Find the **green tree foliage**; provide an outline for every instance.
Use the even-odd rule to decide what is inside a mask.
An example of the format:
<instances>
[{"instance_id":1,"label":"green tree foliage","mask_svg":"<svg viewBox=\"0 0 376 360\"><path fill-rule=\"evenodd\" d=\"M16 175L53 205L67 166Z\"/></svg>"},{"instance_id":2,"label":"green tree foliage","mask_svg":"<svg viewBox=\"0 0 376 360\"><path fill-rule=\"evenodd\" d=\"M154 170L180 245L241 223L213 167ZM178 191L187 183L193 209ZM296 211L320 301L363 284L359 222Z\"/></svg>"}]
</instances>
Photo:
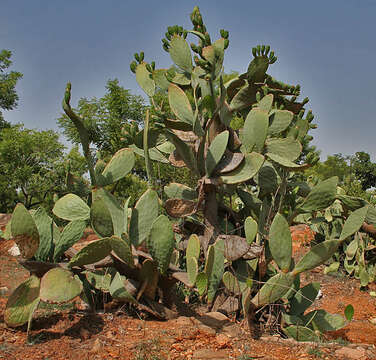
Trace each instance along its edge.
<instances>
[{"instance_id":1,"label":"green tree foliage","mask_svg":"<svg viewBox=\"0 0 376 360\"><path fill-rule=\"evenodd\" d=\"M361 183L362 190L366 190L376 186L376 164L371 162L369 154L365 152L361 151L362 152L356 152L354 156L351 159L351 166L357 178Z\"/></svg>"},{"instance_id":2,"label":"green tree foliage","mask_svg":"<svg viewBox=\"0 0 376 360\"><path fill-rule=\"evenodd\" d=\"M7 73L6 70L11 66L12 62L10 59L12 54L10 50L2 50L0 53L0 109L7 110L11 110L15 108L17 104L19 98L16 92L15 88L18 81L22 76L21 72L12 71ZM9 123L4 120L1 110L0 111L0 130L5 127L9 127Z\"/></svg>"},{"instance_id":3,"label":"green tree foliage","mask_svg":"<svg viewBox=\"0 0 376 360\"><path fill-rule=\"evenodd\" d=\"M2 130L2 139L0 142L0 175L1 211L5 212L14 206L17 201L22 203L28 208L45 202L52 201L52 196L54 192L61 191L64 187L64 147L58 140L58 134L52 130L46 131L42 131L25 129L21 124Z\"/></svg>"},{"instance_id":4,"label":"green tree foliage","mask_svg":"<svg viewBox=\"0 0 376 360\"><path fill-rule=\"evenodd\" d=\"M107 156L114 153L125 145L122 133L123 127L133 121L140 123L143 119L145 106L142 97L133 95L126 89L120 85L118 80L114 79L107 82L105 95L99 99L95 98L88 99L86 98L81 98L75 111L84 121L85 125L89 132L91 143L101 152L102 156ZM69 119L65 114L57 119L58 124L66 138L75 144L80 144L78 132Z\"/></svg>"}]
</instances>

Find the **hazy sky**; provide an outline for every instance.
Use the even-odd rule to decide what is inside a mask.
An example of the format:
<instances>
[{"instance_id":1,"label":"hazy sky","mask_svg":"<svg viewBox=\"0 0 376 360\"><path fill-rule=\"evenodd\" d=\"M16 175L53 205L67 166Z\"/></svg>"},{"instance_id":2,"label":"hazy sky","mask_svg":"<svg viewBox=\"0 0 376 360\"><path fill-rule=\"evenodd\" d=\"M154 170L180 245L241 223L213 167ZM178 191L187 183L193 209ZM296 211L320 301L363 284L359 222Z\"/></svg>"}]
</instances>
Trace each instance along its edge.
<instances>
[{"instance_id":1,"label":"hazy sky","mask_svg":"<svg viewBox=\"0 0 376 360\"><path fill-rule=\"evenodd\" d=\"M22 72L24 76L16 88L20 98L18 109L4 113L5 119L13 123L22 122L27 128L57 129L56 119L61 112L61 101L67 80L72 82L72 104L76 105L80 97L103 96L107 79L118 78L123 86L136 94L142 94L129 67L134 53L143 50L147 61L156 60L156 67L165 67L171 64L168 54L162 50L161 39L168 25L178 24L190 29L189 15L195 5L199 6L212 38L217 39L220 27L230 31L230 46L225 55L225 71L245 71L251 57L251 48L258 44L269 44L279 59L270 69L269 73L281 80L292 84L301 83L303 97L308 96L310 100L309 106L316 116L318 129L312 132L314 143L322 152L322 158L335 153L352 154L357 151L366 151L376 158L376 118L375 114L376 54L375 28L376 0L257 1L247 0L218 1L162 0L158 1L92 0L0 0L0 48L12 50L14 63L11 69Z\"/></svg>"}]
</instances>

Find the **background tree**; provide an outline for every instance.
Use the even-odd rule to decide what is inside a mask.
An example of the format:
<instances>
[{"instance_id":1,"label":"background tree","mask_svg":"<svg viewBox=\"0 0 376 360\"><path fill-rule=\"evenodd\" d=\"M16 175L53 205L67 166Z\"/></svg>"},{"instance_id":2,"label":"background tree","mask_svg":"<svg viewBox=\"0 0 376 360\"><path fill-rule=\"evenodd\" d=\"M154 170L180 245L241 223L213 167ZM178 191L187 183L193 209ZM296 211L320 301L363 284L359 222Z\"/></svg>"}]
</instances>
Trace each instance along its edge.
<instances>
[{"instance_id":1,"label":"background tree","mask_svg":"<svg viewBox=\"0 0 376 360\"><path fill-rule=\"evenodd\" d=\"M6 212L14 207L17 202L21 202L28 208L45 203L51 202L54 193L62 191L65 187L64 146L59 142L57 133L51 130L43 131L25 129L21 124L2 130L2 138L0 142L0 186L2 186L0 191L3 195L1 206L1 211ZM9 192L10 196L3 197Z\"/></svg>"},{"instance_id":2,"label":"background tree","mask_svg":"<svg viewBox=\"0 0 376 360\"><path fill-rule=\"evenodd\" d=\"M4 128L9 128L10 124L4 120L1 109L6 110L10 110L14 109L17 105L19 97L16 92L15 88L18 81L23 76L20 72L12 71L7 73L6 70L11 66L12 62L10 59L12 54L10 50L2 50L0 53L0 131Z\"/></svg>"},{"instance_id":3,"label":"background tree","mask_svg":"<svg viewBox=\"0 0 376 360\"><path fill-rule=\"evenodd\" d=\"M371 162L369 154L365 152L361 151L362 152L356 152L354 156L351 159L351 167L357 178L361 182L362 190L366 190L376 186L376 164Z\"/></svg>"}]
</instances>

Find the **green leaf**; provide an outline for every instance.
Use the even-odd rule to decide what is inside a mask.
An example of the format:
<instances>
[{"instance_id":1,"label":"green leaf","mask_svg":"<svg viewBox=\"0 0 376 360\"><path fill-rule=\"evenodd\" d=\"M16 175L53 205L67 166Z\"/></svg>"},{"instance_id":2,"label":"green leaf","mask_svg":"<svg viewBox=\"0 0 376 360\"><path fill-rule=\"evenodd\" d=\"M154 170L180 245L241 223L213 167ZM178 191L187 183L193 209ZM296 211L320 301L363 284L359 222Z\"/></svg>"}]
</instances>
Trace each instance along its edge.
<instances>
[{"instance_id":1,"label":"green leaf","mask_svg":"<svg viewBox=\"0 0 376 360\"><path fill-rule=\"evenodd\" d=\"M188 44L185 39L178 35L174 35L170 42L170 46L169 51L171 58L176 65L183 70L189 73L193 72L192 71L192 61L190 48Z\"/></svg>"},{"instance_id":2,"label":"green leaf","mask_svg":"<svg viewBox=\"0 0 376 360\"><path fill-rule=\"evenodd\" d=\"M237 295L241 294L241 292L238 280L231 272L227 271L223 274L223 278L222 280L225 286L228 290L229 292L234 294Z\"/></svg>"},{"instance_id":3,"label":"green leaf","mask_svg":"<svg viewBox=\"0 0 376 360\"><path fill-rule=\"evenodd\" d=\"M18 286L8 299L4 313L4 319L5 323L9 326L14 327L20 326L28 322L36 306L40 300L39 296L40 288L40 279L33 275Z\"/></svg>"},{"instance_id":4,"label":"green leaf","mask_svg":"<svg viewBox=\"0 0 376 360\"><path fill-rule=\"evenodd\" d=\"M245 220L244 225L245 234L248 244L252 244L254 241L256 237L258 228L258 224L257 223L252 217L248 216Z\"/></svg>"},{"instance_id":5,"label":"green leaf","mask_svg":"<svg viewBox=\"0 0 376 360\"><path fill-rule=\"evenodd\" d=\"M365 206L352 212L345 222L343 226L343 227L339 240L343 240L352 235L360 229L364 222L368 211L369 206L367 205Z\"/></svg>"},{"instance_id":6,"label":"green leaf","mask_svg":"<svg viewBox=\"0 0 376 360\"><path fill-rule=\"evenodd\" d=\"M242 138L242 143L247 153L248 152L255 151L260 152L263 150L267 134L268 127L269 123L268 113L258 108L253 108L249 113L245 121L244 126Z\"/></svg>"},{"instance_id":7,"label":"green leaf","mask_svg":"<svg viewBox=\"0 0 376 360\"><path fill-rule=\"evenodd\" d=\"M265 96L258 102L257 107L261 110L265 111L265 112L269 113L270 109L271 111L274 96L272 95L274 94L269 94Z\"/></svg>"},{"instance_id":8,"label":"green leaf","mask_svg":"<svg viewBox=\"0 0 376 360\"><path fill-rule=\"evenodd\" d=\"M150 77L150 74L146 67L146 63L142 62L144 63L139 64L136 69L136 79L138 83L143 90L149 97L153 97L155 93L155 84L154 80Z\"/></svg>"},{"instance_id":9,"label":"green leaf","mask_svg":"<svg viewBox=\"0 0 376 360\"><path fill-rule=\"evenodd\" d=\"M55 243L54 254L53 258L55 262L59 261L64 252L66 251L73 245L81 239L84 231L86 227L86 221L81 220L77 220L71 222L65 226L58 241Z\"/></svg>"},{"instance_id":10,"label":"green leaf","mask_svg":"<svg viewBox=\"0 0 376 360\"><path fill-rule=\"evenodd\" d=\"M103 292L109 292L110 290L110 286L112 278L111 273L103 270L97 270L93 271L87 271L85 275L88 282L95 288Z\"/></svg>"},{"instance_id":11,"label":"green leaf","mask_svg":"<svg viewBox=\"0 0 376 360\"><path fill-rule=\"evenodd\" d=\"M206 273L202 272L200 273L198 273L196 279L196 285L199 295L202 296L205 292L207 290L208 280Z\"/></svg>"},{"instance_id":12,"label":"green leaf","mask_svg":"<svg viewBox=\"0 0 376 360\"><path fill-rule=\"evenodd\" d=\"M35 259L42 261L48 261L52 255L53 249L52 223L52 218L46 213L45 209L40 207L32 215L33 218L38 230L39 236L39 245L37 253L35 255Z\"/></svg>"},{"instance_id":13,"label":"green leaf","mask_svg":"<svg viewBox=\"0 0 376 360\"><path fill-rule=\"evenodd\" d=\"M294 315L298 315L302 314L312 305L316 298L320 289L320 283L310 283L299 290L290 301L290 314Z\"/></svg>"},{"instance_id":14,"label":"green leaf","mask_svg":"<svg viewBox=\"0 0 376 360\"><path fill-rule=\"evenodd\" d=\"M95 263L103 259L109 255L112 249L110 239L108 238L104 238L99 240L91 242L79 251L70 261L68 265L69 267L80 266L91 264Z\"/></svg>"},{"instance_id":15,"label":"green leaf","mask_svg":"<svg viewBox=\"0 0 376 360\"><path fill-rule=\"evenodd\" d=\"M294 268L293 273L296 274L313 269L317 266L322 264L326 261L331 258L338 248L341 242L342 241L336 240L327 240L312 247L310 251L302 258Z\"/></svg>"},{"instance_id":16,"label":"green leaf","mask_svg":"<svg viewBox=\"0 0 376 360\"><path fill-rule=\"evenodd\" d=\"M347 305L344 311L344 314L347 320L350 321L351 321L354 315L354 307L350 304L348 305Z\"/></svg>"},{"instance_id":17,"label":"green leaf","mask_svg":"<svg viewBox=\"0 0 376 360\"><path fill-rule=\"evenodd\" d=\"M291 234L288 223L284 216L278 213L277 213L271 225L269 233L269 247L273 258L281 270L285 272L289 270L291 262L292 254L292 241Z\"/></svg>"},{"instance_id":18,"label":"green leaf","mask_svg":"<svg viewBox=\"0 0 376 360\"><path fill-rule=\"evenodd\" d=\"M128 148L123 148L115 153L108 164L106 166L102 173L103 178L101 178L101 185L104 186L114 183L119 180L126 176L132 169L134 165L135 160L133 151Z\"/></svg>"},{"instance_id":19,"label":"green leaf","mask_svg":"<svg viewBox=\"0 0 376 360\"><path fill-rule=\"evenodd\" d=\"M167 164L169 163L169 162L163 154L155 147L147 149L149 150L149 158L152 160ZM134 144L132 144L129 146L133 151L133 152L140 156L144 158L145 154L143 149L139 148Z\"/></svg>"},{"instance_id":20,"label":"green leaf","mask_svg":"<svg viewBox=\"0 0 376 360\"><path fill-rule=\"evenodd\" d=\"M140 198L137 202L132 212L130 223L130 227L129 236L132 244L137 247L149 236L150 230L152 225L154 221L158 216L159 206L157 193L154 190L148 189Z\"/></svg>"},{"instance_id":21,"label":"green leaf","mask_svg":"<svg viewBox=\"0 0 376 360\"><path fill-rule=\"evenodd\" d=\"M70 221L77 220L86 220L90 218L90 208L81 198L74 194L67 194L61 198L56 202L52 211L58 217L62 219Z\"/></svg>"},{"instance_id":22,"label":"green leaf","mask_svg":"<svg viewBox=\"0 0 376 360\"><path fill-rule=\"evenodd\" d=\"M337 190L338 177L335 176L330 178L319 183L318 185L314 186L308 195L305 199L302 205L298 207L298 210L302 212L308 212L320 210L324 209L331 205L335 199Z\"/></svg>"},{"instance_id":23,"label":"green leaf","mask_svg":"<svg viewBox=\"0 0 376 360\"><path fill-rule=\"evenodd\" d=\"M128 292L124 284L124 277L122 277L117 271L111 283L110 288L110 293L113 298L118 300L123 301L129 302L137 304L138 303L136 299ZM126 278L125 281L127 281Z\"/></svg>"},{"instance_id":24,"label":"green leaf","mask_svg":"<svg viewBox=\"0 0 376 360\"><path fill-rule=\"evenodd\" d=\"M261 288L251 301L257 307L267 304L273 303L281 298L288 292L292 285L294 281L294 276L290 273L278 273L269 279Z\"/></svg>"},{"instance_id":25,"label":"green leaf","mask_svg":"<svg viewBox=\"0 0 376 360\"><path fill-rule=\"evenodd\" d=\"M171 83L167 80L166 75L167 70L165 69L157 69L153 71L153 78L157 87L164 91L167 91L170 84Z\"/></svg>"},{"instance_id":26,"label":"green leaf","mask_svg":"<svg viewBox=\"0 0 376 360\"><path fill-rule=\"evenodd\" d=\"M224 270L224 243L223 239L217 239L215 243L211 245L214 251L212 270L208 278L208 303L211 303L214 299L219 285L222 279L223 274Z\"/></svg>"},{"instance_id":27,"label":"green leaf","mask_svg":"<svg viewBox=\"0 0 376 360\"><path fill-rule=\"evenodd\" d=\"M164 191L168 198L174 199L195 200L197 199L198 194L197 194L196 190L192 189L189 187L183 184L175 183L169 183L171 184L164 186Z\"/></svg>"},{"instance_id":28,"label":"green leaf","mask_svg":"<svg viewBox=\"0 0 376 360\"><path fill-rule=\"evenodd\" d=\"M211 176L216 166L217 166L225 152L227 146L229 135L229 131L226 130L217 135L213 140L208 149L205 165L206 165L206 172L207 176Z\"/></svg>"},{"instance_id":29,"label":"green leaf","mask_svg":"<svg viewBox=\"0 0 376 360\"><path fill-rule=\"evenodd\" d=\"M303 170L307 168L307 166L306 164L300 165L293 162L278 155L274 153L266 153L265 155L271 160L282 166L287 169L291 171L296 171Z\"/></svg>"},{"instance_id":30,"label":"green leaf","mask_svg":"<svg viewBox=\"0 0 376 360\"><path fill-rule=\"evenodd\" d=\"M14 210L12 215L11 226L11 231L13 239L19 248L22 256L27 259L32 258L38 250L40 239L37 227L34 221L32 215L28 211L23 204L19 203Z\"/></svg>"},{"instance_id":31,"label":"green leaf","mask_svg":"<svg viewBox=\"0 0 376 360\"><path fill-rule=\"evenodd\" d=\"M92 197L94 202L99 199L101 199L105 205L111 216L113 227L113 234L120 237L123 232L124 226L124 210L121 206L117 199L108 191L102 188L97 188L92 191Z\"/></svg>"},{"instance_id":32,"label":"green leaf","mask_svg":"<svg viewBox=\"0 0 376 360\"><path fill-rule=\"evenodd\" d=\"M191 257L195 258L197 261L200 255L200 242L199 237L195 234L193 234L189 237L187 245L186 254L187 259Z\"/></svg>"},{"instance_id":33,"label":"green leaf","mask_svg":"<svg viewBox=\"0 0 376 360\"><path fill-rule=\"evenodd\" d=\"M166 215L161 215L157 218L156 218L152 225L147 243L148 249L153 258L157 263L157 267L161 274L165 274L168 268L175 243L174 236L171 223Z\"/></svg>"},{"instance_id":34,"label":"green leaf","mask_svg":"<svg viewBox=\"0 0 376 360\"><path fill-rule=\"evenodd\" d=\"M114 253L123 261L127 264L132 267L134 266L134 261L130 242L126 235L124 235L122 239L116 236L111 236L110 241L111 247Z\"/></svg>"},{"instance_id":35,"label":"green leaf","mask_svg":"<svg viewBox=\"0 0 376 360\"><path fill-rule=\"evenodd\" d=\"M187 274L189 282L193 288L194 284L195 285L197 274L198 276L198 266L197 259L193 257L187 257L186 265L187 267Z\"/></svg>"},{"instance_id":36,"label":"green leaf","mask_svg":"<svg viewBox=\"0 0 376 360\"><path fill-rule=\"evenodd\" d=\"M308 328L303 326L299 326L293 325L283 329L284 333L289 337L293 338L298 341L304 342L306 341L319 342L320 338L317 336L315 332Z\"/></svg>"},{"instance_id":37,"label":"green leaf","mask_svg":"<svg viewBox=\"0 0 376 360\"><path fill-rule=\"evenodd\" d=\"M285 110L276 110L270 115L269 119L270 123L268 130L268 135L274 136L279 134L283 131L287 129L290 124L292 120L294 115L293 112Z\"/></svg>"},{"instance_id":38,"label":"green leaf","mask_svg":"<svg viewBox=\"0 0 376 360\"><path fill-rule=\"evenodd\" d=\"M79 295L82 291L82 283L74 278L72 273L70 271L60 268L53 268L46 273L41 279L40 292L40 298L43 302L52 303L59 303L59 304L68 302L72 300Z\"/></svg>"},{"instance_id":39,"label":"green leaf","mask_svg":"<svg viewBox=\"0 0 376 360\"><path fill-rule=\"evenodd\" d=\"M268 154L274 154L279 156L285 159L292 161L296 160L300 156L302 149L302 147L299 141L291 138L271 138L266 141L266 150Z\"/></svg>"},{"instance_id":40,"label":"green leaf","mask_svg":"<svg viewBox=\"0 0 376 360\"><path fill-rule=\"evenodd\" d=\"M264 157L260 154L255 152L251 152L253 153L246 154L242 163L234 170L228 173L222 175L220 178L224 184L235 184L247 181L248 180L255 176L260 169L264 162Z\"/></svg>"},{"instance_id":41,"label":"green leaf","mask_svg":"<svg viewBox=\"0 0 376 360\"><path fill-rule=\"evenodd\" d=\"M178 118L180 120L186 123L193 125L194 119L194 114L191 105L187 96L182 89L178 86L174 84L170 84L168 91L168 97L170 106L172 111Z\"/></svg>"},{"instance_id":42,"label":"green leaf","mask_svg":"<svg viewBox=\"0 0 376 360\"><path fill-rule=\"evenodd\" d=\"M98 198L94 200L91 206L90 216L91 218L91 224L96 233L103 237L108 237L113 236L114 232L111 214L105 202L102 198L98 197Z\"/></svg>"},{"instance_id":43,"label":"green leaf","mask_svg":"<svg viewBox=\"0 0 376 360\"><path fill-rule=\"evenodd\" d=\"M305 315L305 319L312 319L311 323L312 323L313 328L318 330L321 332L334 331L338 330L342 328L346 325L346 321L341 315L337 314L331 314L325 311L326 310L321 310L316 310L312 311Z\"/></svg>"}]
</instances>

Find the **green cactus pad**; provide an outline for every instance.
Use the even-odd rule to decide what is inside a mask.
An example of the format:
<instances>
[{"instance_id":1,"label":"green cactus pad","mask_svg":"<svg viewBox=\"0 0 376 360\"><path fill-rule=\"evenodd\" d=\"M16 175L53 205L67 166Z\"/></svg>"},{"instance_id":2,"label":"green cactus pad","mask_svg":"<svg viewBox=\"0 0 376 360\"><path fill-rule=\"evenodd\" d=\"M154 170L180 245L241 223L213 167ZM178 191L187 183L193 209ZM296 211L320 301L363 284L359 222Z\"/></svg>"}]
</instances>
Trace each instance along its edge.
<instances>
[{"instance_id":1,"label":"green cactus pad","mask_svg":"<svg viewBox=\"0 0 376 360\"><path fill-rule=\"evenodd\" d=\"M169 163L165 156L156 148L149 148L149 156L151 160L156 161L163 163ZM129 146L133 151L135 153L140 156L144 158L145 154L144 150L140 148L139 148L134 144L133 144Z\"/></svg>"},{"instance_id":2,"label":"green cactus pad","mask_svg":"<svg viewBox=\"0 0 376 360\"><path fill-rule=\"evenodd\" d=\"M266 304L275 302L284 296L292 286L294 280L294 276L290 273L280 273L275 275L268 280L261 288L257 294L256 294L252 300L252 303L257 307L262 306Z\"/></svg>"},{"instance_id":3,"label":"green cactus pad","mask_svg":"<svg viewBox=\"0 0 376 360\"><path fill-rule=\"evenodd\" d=\"M302 314L312 305L316 298L320 289L320 283L311 283L298 290L298 292L291 298L290 303L291 304L290 309L290 314L294 315L298 315Z\"/></svg>"},{"instance_id":4,"label":"green cactus pad","mask_svg":"<svg viewBox=\"0 0 376 360\"><path fill-rule=\"evenodd\" d=\"M151 227L155 219L157 218L159 209L158 197L157 193L153 190L149 189L143 194L137 202L134 209L132 210L132 214L130 222L130 227L129 234L131 242L136 247L140 245L149 235Z\"/></svg>"},{"instance_id":5,"label":"green cactus pad","mask_svg":"<svg viewBox=\"0 0 376 360\"><path fill-rule=\"evenodd\" d=\"M360 229L364 222L368 211L369 207L368 205L365 206L352 212L345 222L343 226L339 240L343 240L352 235Z\"/></svg>"},{"instance_id":6,"label":"green cactus pad","mask_svg":"<svg viewBox=\"0 0 376 360\"><path fill-rule=\"evenodd\" d=\"M148 71L146 67L146 63L142 63L137 66L136 71L136 79L138 83L143 90L149 97L153 97L155 93L155 84L154 80L150 78L150 72Z\"/></svg>"},{"instance_id":7,"label":"green cactus pad","mask_svg":"<svg viewBox=\"0 0 376 360\"><path fill-rule=\"evenodd\" d=\"M307 164L300 165L293 162L278 155L274 153L266 153L265 155L271 160L282 166L288 170L293 171L297 171L304 170L307 168Z\"/></svg>"},{"instance_id":8,"label":"green cactus pad","mask_svg":"<svg viewBox=\"0 0 376 360\"><path fill-rule=\"evenodd\" d=\"M130 242L126 235L124 233L123 238L115 237L117 236L112 236L110 239L112 250L115 254L118 257L127 264L132 267L134 266L134 261Z\"/></svg>"},{"instance_id":9,"label":"green cactus pad","mask_svg":"<svg viewBox=\"0 0 376 360\"><path fill-rule=\"evenodd\" d=\"M291 111L283 110L274 110L269 117L270 124L268 130L268 135L274 136L279 134L283 131L287 129L290 124L292 120L294 115Z\"/></svg>"},{"instance_id":10,"label":"green cactus pad","mask_svg":"<svg viewBox=\"0 0 376 360\"><path fill-rule=\"evenodd\" d=\"M224 154L227 147L229 136L229 132L226 130L217 135L213 140L208 149L205 163L207 176L211 176L214 170L222 158Z\"/></svg>"},{"instance_id":11,"label":"green cactus pad","mask_svg":"<svg viewBox=\"0 0 376 360\"><path fill-rule=\"evenodd\" d=\"M292 255L292 241L291 234L288 223L284 216L278 213L277 213L271 225L269 233L269 248L273 258L279 267L283 272L287 272L290 267Z\"/></svg>"},{"instance_id":12,"label":"green cactus pad","mask_svg":"<svg viewBox=\"0 0 376 360\"><path fill-rule=\"evenodd\" d=\"M111 273L103 270L97 270L93 271L88 271L85 273L87 281L95 288L101 291L106 292L110 292L110 286L112 279Z\"/></svg>"},{"instance_id":13,"label":"green cactus pad","mask_svg":"<svg viewBox=\"0 0 376 360\"><path fill-rule=\"evenodd\" d=\"M247 84L240 88L240 89L232 99L230 103L230 108L232 112L243 110L241 109L247 108L251 105L256 102L256 98L257 88L251 85Z\"/></svg>"},{"instance_id":14,"label":"green cactus pad","mask_svg":"<svg viewBox=\"0 0 376 360\"><path fill-rule=\"evenodd\" d=\"M111 214L104 200L100 198L96 198L93 202L90 210L91 224L96 233L103 237L108 237L113 236L114 232Z\"/></svg>"},{"instance_id":15,"label":"green cactus pad","mask_svg":"<svg viewBox=\"0 0 376 360\"><path fill-rule=\"evenodd\" d=\"M208 275L208 303L210 304L214 299L219 285L222 279L224 270L224 252L225 248L223 239L217 239L214 245L210 245L214 248L214 253L212 269L209 277Z\"/></svg>"},{"instance_id":16,"label":"green cactus pad","mask_svg":"<svg viewBox=\"0 0 376 360\"><path fill-rule=\"evenodd\" d=\"M52 219L47 213L44 208L38 208L36 212L32 216L37 227L39 235L39 245L37 253L35 254L35 258L40 261L48 261L52 255L53 247L52 224Z\"/></svg>"},{"instance_id":17,"label":"green cactus pad","mask_svg":"<svg viewBox=\"0 0 376 360\"><path fill-rule=\"evenodd\" d=\"M268 194L274 194L277 190L281 182L281 180L277 172L271 163L267 162L266 161L259 171L255 179L256 182L260 188L260 192L259 197L261 198Z\"/></svg>"},{"instance_id":18,"label":"green cactus pad","mask_svg":"<svg viewBox=\"0 0 376 360\"><path fill-rule=\"evenodd\" d=\"M195 284L198 273L198 266L197 259L193 257L187 257L186 265L187 267L187 274L190 285L193 287Z\"/></svg>"},{"instance_id":19,"label":"green cactus pad","mask_svg":"<svg viewBox=\"0 0 376 360\"><path fill-rule=\"evenodd\" d=\"M147 242L148 249L153 258L157 263L157 267L161 274L165 274L168 268L175 243L174 236L171 223L166 215L161 215L153 222Z\"/></svg>"},{"instance_id":20,"label":"green cactus pad","mask_svg":"<svg viewBox=\"0 0 376 360\"><path fill-rule=\"evenodd\" d=\"M268 154L274 154L280 156L285 159L292 161L296 160L300 156L302 149L302 147L299 141L291 138L273 138L266 141L266 150Z\"/></svg>"},{"instance_id":21,"label":"green cactus pad","mask_svg":"<svg viewBox=\"0 0 376 360\"><path fill-rule=\"evenodd\" d=\"M28 259L34 256L38 249L40 241L38 230L32 216L28 211L23 204L19 203L14 210L12 216L11 227L11 231L13 239L19 248L21 254L24 258Z\"/></svg>"},{"instance_id":22,"label":"green cactus pad","mask_svg":"<svg viewBox=\"0 0 376 360\"><path fill-rule=\"evenodd\" d=\"M112 249L111 245L110 238L105 238L98 240L90 243L79 251L70 261L68 265L70 267L87 265L88 264L92 264L99 261L103 259L109 255Z\"/></svg>"},{"instance_id":23,"label":"green cactus pad","mask_svg":"<svg viewBox=\"0 0 376 360\"><path fill-rule=\"evenodd\" d=\"M335 197L339 200L345 205L347 209L352 210L350 211L356 210L366 205L367 203L367 201L361 198L339 194Z\"/></svg>"},{"instance_id":24,"label":"green cactus pad","mask_svg":"<svg viewBox=\"0 0 376 360\"><path fill-rule=\"evenodd\" d=\"M244 124L244 128L242 136L242 144L246 152L256 151L260 153L263 149L267 134L269 124L269 120L268 113L258 108L255 108L250 111L246 119Z\"/></svg>"},{"instance_id":25,"label":"green cactus pad","mask_svg":"<svg viewBox=\"0 0 376 360\"><path fill-rule=\"evenodd\" d=\"M79 296L82 291L82 284L79 280L75 279L70 271L60 268L54 268L50 270L42 277L40 287L40 298L43 302L52 303L59 303L59 304L68 302Z\"/></svg>"},{"instance_id":26,"label":"green cactus pad","mask_svg":"<svg viewBox=\"0 0 376 360\"><path fill-rule=\"evenodd\" d=\"M340 329L347 325L346 321L341 315L337 314L331 314L325 311L326 310L314 310L306 314L304 317L307 320L311 320L312 325L314 329L318 329L320 332L335 331Z\"/></svg>"},{"instance_id":27,"label":"green cactus pad","mask_svg":"<svg viewBox=\"0 0 376 360\"><path fill-rule=\"evenodd\" d=\"M174 84L170 84L168 91L168 97L170 106L172 111L177 117L181 121L192 125L194 122L194 114L191 105L187 96L182 89L178 86Z\"/></svg>"},{"instance_id":28,"label":"green cactus pad","mask_svg":"<svg viewBox=\"0 0 376 360\"><path fill-rule=\"evenodd\" d=\"M304 212L308 212L320 210L324 209L331 205L335 199L337 190L338 177L335 176L321 182L317 185L313 187L311 191L305 199L302 205L298 209L299 211Z\"/></svg>"},{"instance_id":29,"label":"green cactus pad","mask_svg":"<svg viewBox=\"0 0 376 360\"><path fill-rule=\"evenodd\" d=\"M359 245L359 240L357 236L355 236L354 240L351 241L350 244L348 244L345 251L346 257L348 260L352 260L354 257L358 249Z\"/></svg>"},{"instance_id":30,"label":"green cactus pad","mask_svg":"<svg viewBox=\"0 0 376 360\"><path fill-rule=\"evenodd\" d=\"M31 317L33 312L39 303L40 299L39 297L40 287L40 280L37 276L32 276L18 286L8 299L4 313L4 320L7 325L11 327L15 327L20 326L28 322Z\"/></svg>"},{"instance_id":31,"label":"green cactus pad","mask_svg":"<svg viewBox=\"0 0 376 360\"><path fill-rule=\"evenodd\" d=\"M174 35L171 40L170 45L169 51L171 58L176 65L183 70L191 74L193 65L192 64L192 60L190 48L188 44L185 39L178 35Z\"/></svg>"},{"instance_id":32,"label":"green cactus pad","mask_svg":"<svg viewBox=\"0 0 376 360\"><path fill-rule=\"evenodd\" d=\"M199 295L201 296L206 292L208 284L208 280L207 275L203 272L199 273L198 272L196 279L196 285Z\"/></svg>"},{"instance_id":33,"label":"green cactus pad","mask_svg":"<svg viewBox=\"0 0 376 360\"><path fill-rule=\"evenodd\" d=\"M336 240L327 240L312 247L310 251L302 258L294 268L293 273L296 274L313 269L317 266L322 264L326 261L331 258L338 248L341 242L342 241Z\"/></svg>"},{"instance_id":34,"label":"green cactus pad","mask_svg":"<svg viewBox=\"0 0 376 360\"><path fill-rule=\"evenodd\" d=\"M187 200L196 200L198 195L196 191L185 185L177 183L170 183L170 184L164 187L164 191L168 198L182 199Z\"/></svg>"},{"instance_id":35,"label":"green cactus pad","mask_svg":"<svg viewBox=\"0 0 376 360\"><path fill-rule=\"evenodd\" d=\"M264 157L260 154L255 152L249 153L251 154L246 154L242 163L233 171L220 176L221 181L225 184L235 184L247 181L248 180L255 176L260 169L264 162Z\"/></svg>"},{"instance_id":36,"label":"green cactus pad","mask_svg":"<svg viewBox=\"0 0 376 360\"><path fill-rule=\"evenodd\" d=\"M123 232L124 228L124 210L117 199L108 191L102 188L97 188L92 191L93 202L99 199L103 200L108 210L111 215L113 227L113 231L114 235L120 237Z\"/></svg>"},{"instance_id":37,"label":"green cactus pad","mask_svg":"<svg viewBox=\"0 0 376 360\"><path fill-rule=\"evenodd\" d=\"M321 340L320 339L313 330L303 326L299 326L293 325L283 329L284 333L288 336L298 341L306 342L305 341L319 342Z\"/></svg>"},{"instance_id":38,"label":"green cactus pad","mask_svg":"<svg viewBox=\"0 0 376 360\"><path fill-rule=\"evenodd\" d=\"M167 80L166 75L167 70L165 69L158 69L153 71L153 78L157 87L164 91L167 91L170 84L171 83Z\"/></svg>"},{"instance_id":39,"label":"green cactus pad","mask_svg":"<svg viewBox=\"0 0 376 360\"><path fill-rule=\"evenodd\" d=\"M132 169L134 165L135 159L132 149L127 148L123 148L115 153L108 164L106 166L102 173L103 178L101 178L101 186L105 186L116 182L121 179L129 173Z\"/></svg>"},{"instance_id":40,"label":"green cactus pad","mask_svg":"<svg viewBox=\"0 0 376 360\"><path fill-rule=\"evenodd\" d=\"M56 202L52 211L58 217L62 219L70 221L77 220L86 220L90 218L90 209L88 206L81 198L74 194L67 194L61 198Z\"/></svg>"},{"instance_id":41,"label":"green cactus pad","mask_svg":"<svg viewBox=\"0 0 376 360\"><path fill-rule=\"evenodd\" d=\"M115 299L120 301L124 301L136 304L138 303L136 299L128 292L125 286L124 281L128 281L117 272L116 273L112 281L109 289L110 291L111 296Z\"/></svg>"},{"instance_id":42,"label":"green cactus pad","mask_svg":"<svg viewBox=\"0 0 376 360\"><path fill-rule=\"evenodd\" d=\"M81 239L84 231L86 227L86 221L81 220L77 220L71 222L65 226L61 235L59 239L55 243L54 253L53 258L55 262L59 261L64 252L66 251L73 245Z\"/></svg>"},{"instance_id":43,"label":"green cactus pad","mask_svg":"<svg viewBox=\"0 0 376 360\"><path fill-rule=\"evenodd\" d=\"M228 290L229 292L234 294L237 295L241 294L241 292L238 280L237 279L231 272L227 271L223 274L223 276L222 280L225 286Z\"/></svg>"},{"instance_id":44,"label":"green cactus pad","mask_svg":"<svg viewBox=\"0 0 376 360\"><path fill-rule=\"evenodd\" d=\"M187 259L191 257L196 258L194 259L198 260L200 253L200 242L199 237L195 234L193 234L189 237L187 245L186 254Z\"/></svg>"},{"instance_id":45,"label":"green cactus pad","mask_svg":"<svg viewBox=\"0 0 376 360\"><path fill-rule=\"evenodd\" d=\"M268 113L269 113L270 109L271 110L274 97L273 94L270 94L265 96L258 102L257 106L259 109L264 111Z\"/></svg>"}]
</instances>

